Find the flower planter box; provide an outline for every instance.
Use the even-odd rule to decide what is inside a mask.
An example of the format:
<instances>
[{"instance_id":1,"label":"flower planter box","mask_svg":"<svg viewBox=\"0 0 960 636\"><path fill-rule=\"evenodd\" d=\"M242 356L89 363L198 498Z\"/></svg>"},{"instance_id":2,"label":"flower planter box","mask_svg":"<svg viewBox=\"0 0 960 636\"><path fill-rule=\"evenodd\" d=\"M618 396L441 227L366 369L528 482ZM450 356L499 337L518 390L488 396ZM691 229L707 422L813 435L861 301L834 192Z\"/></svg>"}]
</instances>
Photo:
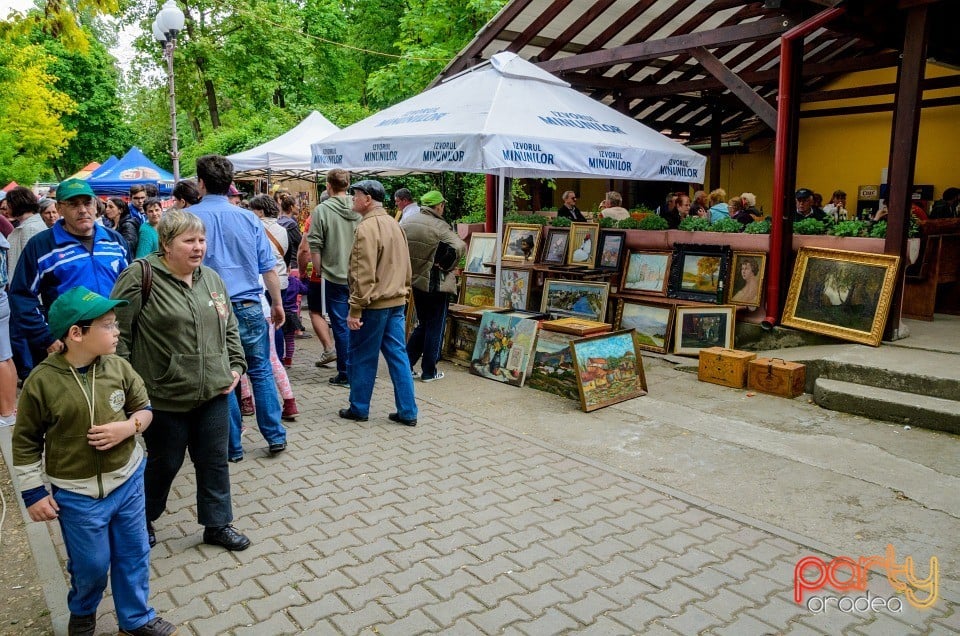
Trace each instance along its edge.
<instances>
[{"instance_id":1,"label":"flower planter box","mask_svg":"<svg viewBox=\"0 0 960 636\"><path fill-rule=\"evenodd\" d=\"M459 237L466 242L469 242L470 236L475 232L480 233L484 232L485 223L470 223L466 224L462 223L457 223L456 226L457 232Z\"/></svg>"},{"instance_id":2,"label":"flower planter box","mask_svg":"<svg viewBox=\"0 0 960 636\"><path fill-rule=\"evenodd\" d=\"M626 234L625 243L627 248L635 250L661 250L672 249L672 244L668 243L667 231L659 230L649 230L627 229Z\"/></svg>"},{"instance_id":3,"label":"flower planter box","mask_svg":"<svg viewBox=\"0 0 960 636\"><path fill-rule=\"evenodd\" d=\"M802 247L813 247L878 254L884 254L885 239L853 237L842 237L827 235L801 235L793 234L792 251L797 251Z\"/></svg>"}]
</instances>

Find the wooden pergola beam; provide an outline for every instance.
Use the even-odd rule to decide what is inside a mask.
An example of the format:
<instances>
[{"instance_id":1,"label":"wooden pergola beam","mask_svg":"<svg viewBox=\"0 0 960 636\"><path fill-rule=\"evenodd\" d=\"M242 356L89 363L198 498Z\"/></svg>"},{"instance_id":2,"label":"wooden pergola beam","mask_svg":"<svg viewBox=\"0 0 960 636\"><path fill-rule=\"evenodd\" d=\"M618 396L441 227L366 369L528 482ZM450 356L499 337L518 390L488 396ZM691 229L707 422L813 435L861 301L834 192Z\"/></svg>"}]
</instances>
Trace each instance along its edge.
<instances>
[{"instance_id":1,"label":"wooden pergola beam","mask_svg":"<svg viewBox=\"0 0 960 636\"><path fill-rule=\"evenodd\" d=\"M776 130L777 122L777 111L758 94L744 81L711 53L701 46L692 50L692 54L708 72L720 81L754 113L773 130Z\"/></svg>"},{"instance_id":2,"label":"wooden pergola beam","mask_svg":"<svg viewBox=\"0 0 960 636\"><path fill-rule=\"evenodd\" d=\"M772 18L735 26L704 31L584 53L564 58L539 63L540 67L551 73L609 66L630 62L658 58L682 53L696 47L714 47L723 45L738 44L776 37L793 26L793 22L785 18Z\"/></svg>"},{"instance_id":3,"label":"wooden pergola beam","mask_svg":"<svg viewBox=\"0 0 960 636\"><path fill-rule=\"evenodd\" d=\"M872 104L831 108L807 110L801 112L801 118L811 118L889 112L895 111L895 104L891 102L882 104ZM920 101L921 108L925 109L929 108L960 105L960 96L925 99Z\"/></svg>"},{"instance_id":4,"label":"wooden pergola beam","mask_svg":"<svg viewBox=\"0 0 960 636\"><path fill-rule=\"evenodd\" d=\"M814 102L889 95L895 94L897 87L897 83L887 83L849 88L808 92L803 95L802 102ZM922 91L960 87L960 75L950 75L942 77L925 79L922 83Z\"/></svg>"},{"instance_id":5,"label":"wooden pergola beam","mask_svg":"<svg viewBox=\"0 0 960 636\"><path fill-rule=\"evenodd\" d=\"M803 78L838 75L861 70L895 67L899 61L899 55L894 52L868 57L860 57L817 64L805 64L803 70ZM624 90L625 96L634 99L671 96L680 93L697 92L707 90L721 90L725 88L723 84L717 80L707 79L696 79L688 81L644 86ZM774 87L779 80L779 71L777 67L766 71L740 73L741 79L752 86L762 85Z\"/></svg>"}]
</instances>

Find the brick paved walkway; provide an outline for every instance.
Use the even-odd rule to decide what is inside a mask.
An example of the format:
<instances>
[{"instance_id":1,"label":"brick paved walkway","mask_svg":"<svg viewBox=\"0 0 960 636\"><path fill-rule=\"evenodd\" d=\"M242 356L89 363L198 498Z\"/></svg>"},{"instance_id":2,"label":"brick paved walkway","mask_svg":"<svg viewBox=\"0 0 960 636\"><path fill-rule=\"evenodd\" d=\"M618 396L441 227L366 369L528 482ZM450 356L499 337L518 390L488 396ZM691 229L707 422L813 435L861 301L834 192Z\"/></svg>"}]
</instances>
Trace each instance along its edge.
<instances>
[{"instance_id":1,"label":"brick paved walkway","mask_svg":"<svg viewBox=\"0 0 960 636\"><path fill-rule=\"evenodd\" d=\"M200 544L201 530L195 521L193 472L186 467L175 484L168 512L156 523L159 543L153 552L152 596L156 608L186 634L480 634L554 634L570 632L604 634L875 634L954 633L960 630L960 616L942 599L933 610L847 614L833 607L818 615L791 600L795 561L812 551L778 535L665 494L620 471L524 437L444 403L421 401L420 426L409 428L389 423L384 416L393 409L391 384L381 372L369 422L360 424L337 419L336 410L346 405L346 391L326 384L330 372L313 369L311 354L302 352L291 374L303 414L288 429L289 452L269 458L258 433L245 435L246 460L232 465L235 524L253 540L252 548L237 554ZM100 633L116 630L110 598L101 605ZM876 577L869 586L873 596L892 594ZM457 373L446 381L469 383L486 381ZM542 394L525 388L533 401Z\"/></svg>"}]
</instances>

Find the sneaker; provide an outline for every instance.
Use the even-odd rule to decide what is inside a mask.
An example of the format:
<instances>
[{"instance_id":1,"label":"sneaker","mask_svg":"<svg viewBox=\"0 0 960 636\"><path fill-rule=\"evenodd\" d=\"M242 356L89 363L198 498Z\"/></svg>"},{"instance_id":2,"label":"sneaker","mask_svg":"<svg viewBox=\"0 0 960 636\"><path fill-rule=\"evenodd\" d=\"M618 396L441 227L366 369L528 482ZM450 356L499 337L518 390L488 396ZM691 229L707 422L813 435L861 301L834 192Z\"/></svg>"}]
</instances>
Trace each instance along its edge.
<instances>
[{"instance_id":1,"label":"sneaker","mask_svg":"<svg viewBox=\"0 0 960 636\"><path fill-rule=\"evenodd\" d=\"M71 614L68 623L68 634L71 636L94 636L96 629L96 620L97 616L94 612L93 614L83 616L79 615Z\"/></svg>"},{"instance_id":2,"label":"sneaker","mask_svg":"<svg viewBox=\"0 0 960 636\"><path fill-rule=\"evenodd\" d=\"M438 371L435 376L429 377L421 376L421 382L428 383L433 381L442 379L444 376L443 372Z\"/></svg>"},{"instance_id":3,"label":"sneaker","mask_svg":"<svg viewBox=\"0 0 960 636\"><path fill-rule=\"evenodd\" d=\"M282 420L291 422L296 421L296 417L299 413L295 398L283 399Z\"/></svg>"},{"instance_id":4,"label":"sneaker","mask_svg":"<svg viewBox=\"0 0 960 636\"><path fill-rule=\"evenodd\" d=\"M421 374L421 372L413 368L411 368L411 377L415 379L420 378Z\"/></svg>"},{"instance_id":5,"label":"sneaker","mask_svg":"<svg viewBox=\"0 0 960 636\"><path fill-rule=\"evenodd\" d=\"M333 377L328 380L329 384L342 387L349 388L350 386L349 379L345 376L338 375Z\"/></svg>"},{"instance_id":6,"label":"sneaker","mask_svg":"<svg viewBox=\"0 0 960 636\"><path fill-rule=\"evenodd\" d=\"M288 368L292 367L293 361L292 363L292 358L288 357L284 357L281 361L283 366L286 368Z\"/></svg>"},{"instance_id":7,"label":"sneaker","mask_svg":"<svg viewBox=\"0 0 960 636\"><path fill-rule=\"evenodd\" d=\"M329 350L325 350L320 357L320 359L316 361L315 366L320 367L326 366L328 364L337 360L337 354L335 349L331 349Z\"/></svg>"},{"instance_id":8,"label":"sneaker","mask_svg":"<svg viewBox=\"0 0 960 636\"><path fill-rule=\"evenodd\" d=\"M312 338L312 334L305 332L299 332L295 334L294 338L299 339L308 339Z\"/></svg>"},{"instance_id":9,"label":"sneaker","mask_svg":"<svg viewBox=\"0 0 960 636\"><path fill-rule=\"evenodd\" d=\"M250 540L244 535L239 532L231 525L227 525L220 527L206 527L203 534L203 543L211 545L217 545L225 548L231 551L241 551L247 549L250 545Z\"/></svg>"},{"instance_id":10,"label":"sneaker","mask_svg":"<svg viewBox=\"0 0 960 636\"><path fill-rule=\"evenodd\" d=\"M242 416L251 416L255 414L255 408L254 403L252 397L242 397L240 404L241 412Z\"/></svg>"},{"instance_id":11,"label":"sneaker","mask_svg":"<svg viewBox=\"0 0 960 636\"><path fill-rule=\"evenodd\" d=\"M160 617L157 617L140 627L135 629L120 629L119 634L133 636L175 636L178 632L178 628L171 623Z\"/></svg>"}]
</instances>

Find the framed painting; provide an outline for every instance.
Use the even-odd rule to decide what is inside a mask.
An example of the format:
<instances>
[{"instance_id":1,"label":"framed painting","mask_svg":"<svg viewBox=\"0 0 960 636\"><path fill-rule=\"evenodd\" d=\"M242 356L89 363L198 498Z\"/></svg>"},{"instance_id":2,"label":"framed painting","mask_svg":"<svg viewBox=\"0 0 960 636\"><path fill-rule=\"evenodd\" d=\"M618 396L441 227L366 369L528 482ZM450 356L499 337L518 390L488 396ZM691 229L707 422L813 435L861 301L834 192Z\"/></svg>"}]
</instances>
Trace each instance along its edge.
<instances>
[{"instance_id":1,"label":"framed painting","mask_svg":"<svg viewBox=\"0 0 960 636\"><path fill-rule=\"evenodd\" d=\"M782 319L783 325L877 347L880 343L888 315L900 256L850 252L818 248L801 248L797 257Z\"/></svg>"},{"instance_id":2,"label":"framed painting","mask_svg":"<svg viewBox=\"0 0 960 636\"><path fill-rule=\"evenodd\" d=\"M538 225L508 223L503 233L503 243L502 260L532 262L536 260L539 241L542 228Z\"/></svg>"},{"instance_id":3,"label":"framed painting","mask_svg":"<svg viewBox=\"0 0 960 636\"><path fill-rule=\"evenodd\" d=\"M685 355L698 355L701 349L717 346L725 348L733 348L734 336L735 306L721 305L716 307L687 307L681 306L676 309L674 336L674 353Z\"/></svg>"},{"instance_id":4,"label":"framed painting","mask_svg":"<svg viewBox=\"0 0 960 636\"><path fill-rule=\"evenodd\" d=\"M500 271L500 280L501 288L497 306L511 309L526 310L529 296L532 270L528 269L514 269L502 267Z\"/></svg>"},{"instance_id":5,"label":"framed painting","mask_svg":"<svg viewBox=\"0 0 960 636\"><path fill-rule=\"evenodd\" d=\"M599 238L599 224L593 223L575 223L570 224L567 258L566 264L577 267L594 268L597 254L597 246Z\"/></svg>"},{"instance_id":6,"label":"framed painting","mask_svg":"<svg viewBox=\"0 0 960 636\"><path fill-rule=\"evenodd\" d=\"M524 382L525 376L534 348L539 326L538 321L489 311L482 316L470 365L471 373L500 382L520 387Z\"/></svg>"},{"instance_id":7,"label":"framed painting","mask_svg":"<svg viewBox=\"0 0 960 636\"><path fill-rule=\"evenodd\" d=\"M594 283L563 280L547 279L544 283L540 312L547 313L552 319L567 317L578 317L603 323L606 315L607 299L609 292L609 283Z\"/></svg>"},{"instance_id":8,"label":"framed painting","mask_svg":"<svg viewBox=\"0 0 960 636\"><path fill-rule=\"evenodd\" d=\"M675 306L671 304L666 304L646 302L622 298L618 300L616 319L614 325L616 329L634 329L637 346L641 349L664 354L668 353L674 324L674 316Z\"/></svg>"},{"instance_id":9,"label":"framed painting","mask_svg":"<svg viewBox=\"0 0 960 636\"><path fill-rule=\"evenodd\" d=\"M570 229L566 227L548 227L546 231L545 242L541 261L543 264L556 265L564 265L566 261L570 233Z\"/></svg>"},{"instance_id":10,"label":"framed painting","mask_svg":"<svg viewBox=\"0 0 960 636\"><path fill-rule=\"evenodd\" d=\"M496 233L473 233L470 237L470 241L465 258L465 265L464 272L478 274L493 274L493 268L485 265L485 263L492 263L495 259L496 241Z\"/></svg>"},{"instance_id":11,"label":"framed painting","mask_svg":"<svg viewBox=\"0 0 960 636\"><path fill-rule=\"evenodd\" d=\"M604 270L615 271L619 271L622 267L626 252L626 232L623 230L602 229L599 234L597 254L596 267Z\"/></svg>"},{"instance_id":12,"label":"framed painting","mask_svg":"<svg viewBox=\"0 0 960 636\"><path fill-rule=\"evenodd\" d=\"M538 335L526 385L532 388L575 400L579 399L579 395L570 342L580 336L541 330Z\"/></svg>"},{"instance_id":13,"label":"framed painting","mask_svg":"<svg viewBox=\"0 0 960 636\"><path fill-rule=\"evenodd\" d=\"M728 246L677 244L673 254L667 295L673 298L718 304L722 301L723 293L731 256L731 252Z\"/></svg>"},{"instance_id":14,"label":"framed painting","mask_svg":"<svg viewBox=\"0 0 960 636\"><path fill-rule=\"evenodd\" d=\"M631 251L628 257L625 274L620 288L620 292L634 292L666 296L669 279L672 252L662 251Z\"/></svg>"},{"instance_id":15,"label":"framed painting","mask_svg":"<svg viewBox=\"0 0 960 636\"><path fill-rule=\"evenodd\" d=\"M567 317L551 320L545 320L541 326L543 330L573 334L581 337L601 333L605 333L611 331L611 324L578 318Z\"/></svg>"},{"instance_id":16,"label":"framed painting","mask_svg":"<svg viewBox=\"0 0 960 636\"><path fill-rule=\"evenodd\" d=\"M647 394L647 387L641 357L638 353L633 332L628 329L571 341L570 346L572 352L582 410L588 412Z\"/></svg>"},{"instance_id":17,"label":"framed painting","mask_svg":"<svg viewBox=\"0 0 960 636\"><path fill-rule=\"evenodd\" d=\"M461 300L462 304L474 307L478 307L491 306L495 305L495 280L492 276L473 274L465 274L463 277Z\"/></svg>"},{"instance_id":18,"label":"framed painting","mask_svg":"<svg viewBox=\"0 0 960 636\"><path fill-rule=\"evenodd\" d=\"M752 307L760 306L762 296L766 262L766 253L760 252L733 252L730 273L731 282L727 302L731 304Z\"/></svg>"}]
</instances>

